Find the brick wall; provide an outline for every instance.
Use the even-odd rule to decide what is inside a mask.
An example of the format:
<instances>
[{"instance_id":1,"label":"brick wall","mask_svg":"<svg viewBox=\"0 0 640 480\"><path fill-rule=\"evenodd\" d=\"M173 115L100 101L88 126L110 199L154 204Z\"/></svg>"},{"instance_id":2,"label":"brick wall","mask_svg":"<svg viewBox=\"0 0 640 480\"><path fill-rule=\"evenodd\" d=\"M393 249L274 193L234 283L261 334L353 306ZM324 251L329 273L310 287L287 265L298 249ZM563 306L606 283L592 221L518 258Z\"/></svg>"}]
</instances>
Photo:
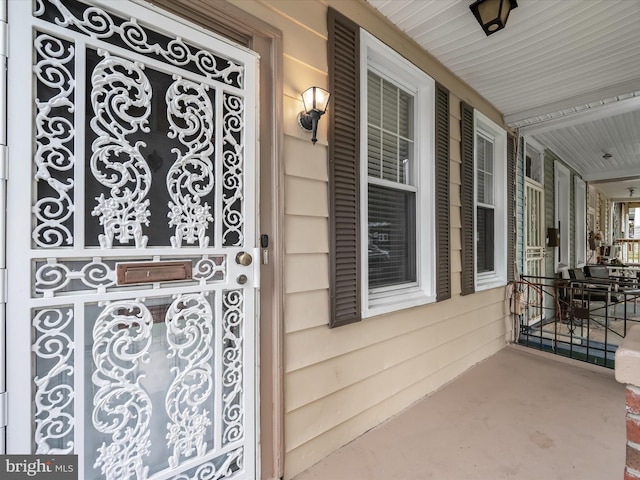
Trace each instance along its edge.
<instances>
[{"instance_id":1,"label":"brick wall","mask_svg":"<svg viewBox=\"0 0 640 480\"><path fill-rule=\"evenodd\" d=\"M629 331L616 351L615 362L615 372L616 380L627 385L626 394L626 430L627 434L626 453L626 463L624 471L624 480L640 480L640 326L633 326Z\"/></svg>"},{"instance_id":2,"label":"brick wall","mask_svg":"<svg viewBox=\"0 0 640 480\"><path fill-rule=\"evenodd\" d=\"M640 388L628 384L626 392L627 408L626 418L627 436L626 457L625 480L640 480Z\"/></svg>"}]
</instances>

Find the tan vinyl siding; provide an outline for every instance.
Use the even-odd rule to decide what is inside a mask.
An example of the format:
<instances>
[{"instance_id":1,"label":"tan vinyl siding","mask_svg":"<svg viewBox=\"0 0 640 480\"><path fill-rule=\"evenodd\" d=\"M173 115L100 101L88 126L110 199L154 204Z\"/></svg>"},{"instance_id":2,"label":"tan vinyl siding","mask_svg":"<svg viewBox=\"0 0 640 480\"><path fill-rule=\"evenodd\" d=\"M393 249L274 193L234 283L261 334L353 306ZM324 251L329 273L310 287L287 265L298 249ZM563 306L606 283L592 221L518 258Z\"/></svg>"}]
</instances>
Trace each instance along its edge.
<instances>
[{"instance_id":1,"label":"tan vinyl siding","mask_svg":"<svg viewBox=\"0 0 640 480\"><path fill-rule=\"evenodd\" d=\"M288 239L286 249L286 254L294 254L319 252L328 253L329 249L328 242L328 223L326 217L322 216L314 217L298 215L288 215L285 225L285 237Z\"/></svg>"},{"instance_id":2,"label":"tan vinyl siding","mask_svg":"<svg viewBox=\"0 0 640 480\"><path fill-rule=\"evenodd\" d=\"M327 183L327 153L326 148L317 143L315 148L309 149L309 135L299 138L288 136L285 139L285 150L287 154L284 159L285 169L287 176L316 180ZM300 109L302 102L300 101Z\"/></svg>"},{"instance_id":3,"label":"tan vinyl siding","mask_svg":"<svg viewBox=\"0 0 640 480\"><path fill-rule=\"evenodd\" d=\"M328 200L327 193L326 182L289 175L285 172L285 211L285 215L299 215L313 217L322 217L326 218L328 214L327 204Z\"/></svg>"},{"instance_id":4,"label":"tan vinyl siding","mask_svg":"<svg viewBox=\"0 0 640 480\"><path fill-rule=\"evenodd\" d=\"M328 288L325 289L286 294L285 301L286 321L284 326L286 334L292 333L321 326L326 328L329 316L329 293Z\"/></svg>"},{"instance_id":5,"label":"tan vinyl siding","mask_svg":"<svg viewBox=\"0 0 640 480\"><path fill-rule=\"evenodd\" d=\"M461 250L460 191L460 102L462 98L496 121L502 121L499 113L431 58L406 39L371 9L359 1L334 1L242 0L231 3L282 30L284 54L283 102L284 146L284 250L284 301L285 479L290 479L336 449L431 393L505 345L506 324L503 288L460 297ZM451 263L452 299L370 319L329 330L329 294L327 136L326 116L320 120L317 145L311 145L310 135L299 128L296 117L302 106L299 94L311 85L327 88L327 5L331 5L410 58L450 91L450 191Z\"/></svg>"},{"instance_id":6,"label":"tan vinyl siding","mask_svg":"<svg viewBox=\"0 0 640 480\"><path fill-rule=\"evenodd\" d=\"M285 433L287 440L287 453L285 459L287 478L315 463L334 450L411 405L424 396L430 394L486 357L491 355L504 346L503 328L495 322L490 322L449 343L442 344L432 350L426 351L396 366L391 367L345 389L295 411L286 414Z\"/></svg>"}]
</instances>

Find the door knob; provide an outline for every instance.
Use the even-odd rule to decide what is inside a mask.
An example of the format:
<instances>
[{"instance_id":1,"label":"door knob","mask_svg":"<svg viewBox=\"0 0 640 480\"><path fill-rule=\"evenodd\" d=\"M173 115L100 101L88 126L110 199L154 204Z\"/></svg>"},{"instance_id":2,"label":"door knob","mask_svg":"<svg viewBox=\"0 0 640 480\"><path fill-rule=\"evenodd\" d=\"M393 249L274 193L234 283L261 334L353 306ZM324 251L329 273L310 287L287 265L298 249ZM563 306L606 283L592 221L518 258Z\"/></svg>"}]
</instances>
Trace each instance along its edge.
<instances>
[{"instance_id":1,"label":"door knob","mask_svg":"<svg viewBox=\"0 0 640 480\"><path fill-rule=\"evenodd\" d=\"M239 252L236 256L236 263L240 265L247 266L251 264L252 262L252 257L249 253L245 252Z\"/></svg>"}]
</instances>

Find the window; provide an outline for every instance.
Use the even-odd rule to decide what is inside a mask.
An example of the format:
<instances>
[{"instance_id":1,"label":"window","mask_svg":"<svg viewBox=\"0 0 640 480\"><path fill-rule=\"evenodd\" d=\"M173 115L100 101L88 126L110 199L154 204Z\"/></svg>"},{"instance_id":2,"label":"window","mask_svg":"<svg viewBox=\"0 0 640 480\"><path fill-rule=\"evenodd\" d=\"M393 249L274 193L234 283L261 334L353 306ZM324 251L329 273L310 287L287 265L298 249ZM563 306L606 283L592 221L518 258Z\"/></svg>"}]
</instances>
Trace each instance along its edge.
<instances>
[{"instance_id":1,"label":"window","mask_svg":"<svg viewBox=\"0 0 640 480\"><path fill-rule=\"evenodd\" d=\"M416 281L415 200L417 190L411 177L413 159L413 96L369 70L367 95L368 109L367 147L368 203L368 267L369 288L385 287Z\"/></svg>"},{"instance_id":2,"label":"window","mask_svg":"<svg viewBox=\"0 0 640 480\"><path fill-rule=\"evenodd\" d=\"M363 30L360 37L361 53L361 99L361 132L366 132L361 139L360 201L361 205L361 252L367 252L361 256L363 292L362 298L363 316L368 316L435 301L434 152L434 103L435 81Z\"/></svg>"},{"instance_id":3,"label":"window","mask_svg":"<svg viewBox=\"0 0 640 480\"><path fill-rule=\"evenodd\" d=\"M332 103L329 109L329 197L330 319L329 326L333 328L359 321L364 317L432 301L443 301L451 298L452 285L450 229L450 108L449 91L372 37L363 33L359 25L330 7L327 15L329 88L332 93ZM373 141L371 164L373 174L369 177L368 96L370 71L375 82L381 108L385 109L386 91L396 94L389 97L398 107L387 129L391 110L381 111L378 122L372 121L372 131L377 128L378 142ZM397 256L392 275L373 264L390 261L392 254ZM387 219L397 222L401 233L382 228ZM395 156L388 155L385 137L395 145ZM369 244L369 208L372 214L372 239ZM371 250L372 282L369 286L369 250ZM375 144L381 152L375 160ZM393 249L399 249L402 255L394 254Z\"/></svg>"},{"instance_id":4,"label":"window","mask_svg":"<svg viewBox=\"0 0 640 480\"><path fill-rule=\"evenodd\" d=\"M480 290L506 284L507 278L507 136L504 130L479 112L474 111L475 150L474 154L475 186L475 289Z\"/></svg>"},{"instance_id":5,"label":"window","mask_svg":"<svg viewBox=\"0 0 640 480\"><path fill-rule=\"evenodd\" d=\"M543 183L543 148L530 139L527 139L525 143L525 174L527 178L541 184Z\"/></svg>"},{"instance_id":6,"label":"window","mask_svg":"<svg viewBox=\"0 0 640 480\"><path fill-rule=\"evenodd\" d=\"M494 181L494 161L493 140L478 131L476 142L476 214L477 240L476 259L478 273L494 272L494 219L495 209L493 179Z\"/></svg>"}]
</instances>

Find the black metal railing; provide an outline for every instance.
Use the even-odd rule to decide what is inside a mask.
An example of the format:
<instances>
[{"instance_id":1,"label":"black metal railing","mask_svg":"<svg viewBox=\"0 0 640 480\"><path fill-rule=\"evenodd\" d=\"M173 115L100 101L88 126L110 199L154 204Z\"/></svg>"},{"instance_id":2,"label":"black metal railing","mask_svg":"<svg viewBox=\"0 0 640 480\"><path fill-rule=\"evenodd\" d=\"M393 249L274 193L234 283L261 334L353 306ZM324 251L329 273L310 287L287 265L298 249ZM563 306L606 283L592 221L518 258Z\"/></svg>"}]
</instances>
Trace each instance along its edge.
<instances>
[{"instance_id":1,"label":"black metal railing","mask_svg":"<svg viewBox=\"0 0 640 480\"><path fill-rule=\"evenodd\" d=\"M588 279L584 280L576 280L541 277L524 276L516 284L517 307L514 316L515 337L520 344L572 358L599 365L613 368L616 349L632 324L640 322L640 291L636 285L626 286L614 281Z\"/></svg>"}]
</instances>

